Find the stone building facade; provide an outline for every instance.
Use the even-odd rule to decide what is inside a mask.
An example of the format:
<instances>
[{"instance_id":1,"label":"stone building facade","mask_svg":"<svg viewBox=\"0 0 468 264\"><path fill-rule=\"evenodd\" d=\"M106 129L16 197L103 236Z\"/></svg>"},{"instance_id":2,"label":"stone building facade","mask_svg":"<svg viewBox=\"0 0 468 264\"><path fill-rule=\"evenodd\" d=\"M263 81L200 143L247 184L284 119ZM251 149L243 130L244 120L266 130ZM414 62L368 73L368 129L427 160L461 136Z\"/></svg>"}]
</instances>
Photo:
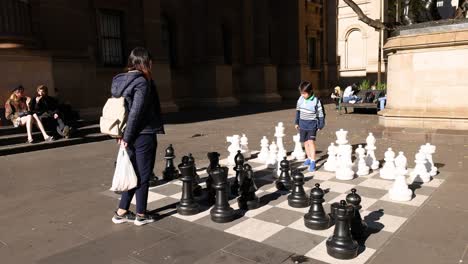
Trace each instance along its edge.
<instances>
[{"instance_id":1,"label":"stone building facade","mask_svg":"<svg viewBox=\"0 0 468 264\"><path fill-rule=\"evenodd\" d=\"M49 85L52 94L80 109L83 115L97 114L110 93L110 83L115 74L123 71L129 51L136 46L146 46L153 54L153 76L157 83L164 111L176 111L181 108L203 106L226 106L246 102L277 102L298 96L296 88L300 80L309 80L323 93L327 94L336 77L336 59L333 38L327 34L327 27L336 17L324 16L325 12L336 10L329 1L317 0L197 0L89 0L85 1L67 0L0 0L0 71L6 76L0 79L0 101L3 105L12 87L22 84L31 96L38 84Z\"/></svg>"}]
</instances>

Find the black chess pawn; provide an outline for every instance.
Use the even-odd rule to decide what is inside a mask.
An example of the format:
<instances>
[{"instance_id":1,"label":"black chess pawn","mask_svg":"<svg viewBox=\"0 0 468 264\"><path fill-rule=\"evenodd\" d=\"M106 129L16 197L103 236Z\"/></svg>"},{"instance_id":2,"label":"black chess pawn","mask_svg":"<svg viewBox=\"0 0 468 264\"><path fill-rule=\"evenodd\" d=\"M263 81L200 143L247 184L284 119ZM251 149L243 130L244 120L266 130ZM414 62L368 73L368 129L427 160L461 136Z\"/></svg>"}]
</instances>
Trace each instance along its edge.
<instances>
[{"instance_id":1,"label":"black chess pawn","mask_svg":"<svg viewBox=\"0 0 468 264\"><path fill-rule=\"evenodd\" d=\"M365 232L367 228L367 224L363 221L359 211L362 207L360 204L361 204L361 196L356 193L356 189L352 188L354 189L351 189L351 193L346 196L346 202L354 207L355 211L354 210L354 215L351 220L351 233L354 239L359 240L363 239L365 235Z\"/></svg>"},{"instance_id":2,"label":"black chess pawn","mask_svg":"<svg viewBox=\"0 0 468 264\"><path fill-rule=\"evenodd\" d=\"M347 205L345 201L341 200L339 205L331 208L336 212L332 213L335 215L335 225L334 234L326 240L327 253L331 256L338 259L352 259L356 257L358 253L359 245L353 238L350 231L350 221L354 214L354 207L351 205Z\"/></svg>"},{"instance_id":3,"label":"black chess pawn","mask_svg":"<svg viewBox=\"0 0 468 264\"><path fill-rule=\"evenodd\" d=\"M176 156L175 157L174 150L172 144L170 144L168 148L166 148L164 159L166 160L166 163L165 168L163 172L163 179L166 181L170 181L179 177L179 173L175 167L173 162Z\"/></svg>"},{"instance_id":4,"label":"black chess pawn","mask_svg":"<svg viewBox=\"0 0 468 264\"><path fill-rule=\"evenodd\" d=\"M309 198L308 198L303 186L305 182L304 181L304 176L301 172L297 171L295 171L293 177L293 182L294 186L293 187L290 195L288 195L288 202L289 206L296 208L301 208L308 207L309 205Z\"/></svg>"},{"instance_id":5,"label":"black chess pawn","mask_svg":"<svg viewBox=\"0 0 468 264\"><path fill-rule=\"evenodd\" d=\"M238 199L238 204L240 209L247 210L251 210L255 209L259 207L259 199L256 195L256 192L258 189L255 183L254 173L251 166L248 164L244 164L243 172L239 180L240 182L240 196Z\"/></svg>"},{"instance_id":6,"label":"black chess pawn","mask_svg":"<svg viewBox=\"0 0 468 264\"><path fill-rule=\"evenodd\" d=\"M280 163L280 170L281 172L278 178L275 182L276 186L277 189L283 191L289 191L291 188L290 166L289 162L285 156L284 158Z\"/></svg>"},{"instance_id":7,"label":"black chess pawn","mask_svg":"<svg viewBox=\"0 0 468 264\"><path fill-rule=\"evenodd\" d=\"M235 217L235 211L230 206L228 200L227 185L228 167L218 167L211 170L211 175L213 179L213 187L216 191L216 199L214 207L210 211L212 221L219 223L224 223L232 221Z\"/></svg>"},{"instance_id":8,"label":"black chess pawn","mask_svg":"<svg viewBox=\"0 0 468 264\"><path fill-rule=\"evenodd\" d=\"M320 184L316 183L314 188L310 191L310 200L311 206L308 213L304 216L304 220L305 226L311 229L316 230L322 230L326 229L330 227L330 217L326 213L323 206L325 192L320 188Z\"/></svg>"},{"instance_id":9,"label":"black chess pawn","mask_svg":"<svg viewBox=\"0 0 468 264\"><path fill-rule=\"evenodd\" d=\"M193 183L193 192L195 196L200 196L202 193L202 188L199 184L200 182L200 178L198 174L196 172L196 167L195 160L191 153L189 153L188 160L191 165L193 165L193 171L194 179L192 183Z\"/></svg>"},{"instance_id":10,"label":"black chess pawn","mask_svg":"<svg viewBox=\"0 0 468 264\"><path fill-rule=\"evenodd\" d=\"M180 202L177 206L177 212L182 215L193 215L199 213L199 206L195 201L193 195L193 182L192 184L194 178L193 173L193 165L189 162L189 158L185 155L182 159L182 163L177 166L181 172L181 178L180 178L183 183L182 188L182 194Z\"/></svg>"},{"instance_id":11,"label":"black chess pawn","mask_svg":"<svg viewBox=\"0 0 468 264\"><path fill-rule=\"evenodd\" d=\"M216 192L214 188L212 187L213 183L213 180L211 176L211 171L215 168L219 167L219 160L220 154L217 152L210 152L207 154L208 160L209 158L210 163L206 170L208 175L207 179L206 180L206 189L208 196L207 200L209 204L214 204L215 202L215 198Z\"/></svg>"},{"instance_id":12,"label":"black chess pawn","mask_svg":"<svg viewBox=\"0 0 468 264\"><path fill-rule=\"evenodd\" d=\"M235 163L234 172L235 170L236 174L234 180L234 181L231 186L231 195L236 196L240 195L239 194L239 186L240 188L239 179L240 177L243 172L243 168L245 160L244 156L242 155L240 150L239 149L234 159Z\"/></svg>"}]
</instances>

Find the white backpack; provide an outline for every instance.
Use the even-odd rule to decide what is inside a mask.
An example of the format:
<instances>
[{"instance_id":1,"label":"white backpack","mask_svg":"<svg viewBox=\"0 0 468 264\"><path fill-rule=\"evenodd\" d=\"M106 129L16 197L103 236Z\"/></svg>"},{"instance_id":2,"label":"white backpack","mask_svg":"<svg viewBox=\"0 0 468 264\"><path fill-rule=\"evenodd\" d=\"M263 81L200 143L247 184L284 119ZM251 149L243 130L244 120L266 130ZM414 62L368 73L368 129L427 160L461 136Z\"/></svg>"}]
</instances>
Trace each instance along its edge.
<instances>
[{"instance_id":1,"label":"white backpack","mask_svg":"<svg viewBox=\"0 0 468 264\"><path fill-rule=\"evenodd\" d=\"M102 115L100 118L100 127L101 133L106 134L112 137L122 137L126 125L128 114L127 110L125 106L125 97L120 97L118 98L109 98L103 108Z\"/></svg>"}]
</instances>

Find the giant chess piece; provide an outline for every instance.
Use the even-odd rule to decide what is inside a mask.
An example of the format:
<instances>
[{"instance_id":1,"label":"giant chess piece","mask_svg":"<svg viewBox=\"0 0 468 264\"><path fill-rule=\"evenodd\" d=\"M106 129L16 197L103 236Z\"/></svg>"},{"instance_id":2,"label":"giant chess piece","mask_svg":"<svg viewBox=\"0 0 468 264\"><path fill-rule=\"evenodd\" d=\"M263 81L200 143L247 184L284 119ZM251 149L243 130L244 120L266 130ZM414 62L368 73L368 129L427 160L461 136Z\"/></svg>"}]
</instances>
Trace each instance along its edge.
<instances>
[{"instance_id":1,"label":"giant chess piece","mask_svg":"<svg viewBox=\"0 0 468 264\"><path fill-rule=\"evenodd\" d=\"M239 183L241 175L243 172L243 168L245 160L244 156L242 155L240 149L235 157L235 165L234 170L236 173L234 180L234 181L231 186L231 194L235 196L238 196L239 194L239 187L240 187Z\"/></svg>"},{"instance_id":2,"label":"giant chess piece","mask_svg":"<svg viewBox=\"0 0 468 264\"><path fill-rule=\"evenodd\" d=\"M410 201L413 195L412 190L408 188L405 175L407 172L406 168L407 160L402 151L398 153L400 154L395 158L396 172L396 177L394 182L389 192L389 198L394 201Z\"/></svg>"},{"instance_id":3,"label":"giant chess piece","mask_svg":"<svg viewBox=\"0 0 468 264\"><path fill-rule=\"evenodd\" d=\"M281 172L278 178L275 183L277 189L283 191L289 191L291 188L291 183L290 168L290 164L286 157L284 157L284 158L280 163L280 168Z\"/></svg>"},{"instance_id":4,"label":"giant chess piece","mask_svg":"<svg viewBox=\"0 0 468 264\"><path fill-rule=\"evenodd\" d=\"M385 156L384 161L385 159L385 163L380 171L380 177L384 179L392 180L395 179L396 175L396 170L394 161L395 157L395 153L393 152L392 148L388 148L384 155Z\"/></svg>"},{"instance_id":5,"label":"giant chess piece","mask_svg":"<svg viewBox=\"0 0 468 264\"><path fill-rule=\"evenodd\" d=\"M369 174L369 170L370 168L366 165L365 156L365 149L361 146L363 145L358 145L358 147L355 152L357 156L357 170L356 174L359 176L364 176Z\"/></svg>"},{"instance_id":6,"label":"giant chess piece","mask_svg":"<svg viewBox=\"0 0 468 264\"><path fill-rule=\"evenodd\" d=\"M367 228L367 224L363 221L359 211L362 207L360 204L361 204L361 196L356 193L356 189L352 188L354 189L351 189L351 193L346 196L346 202L354 207L354 215L351 220L351 231L352 237L356 240L360 240L364 237L365 231Z\"/></svg>"},{"instance_id":7,"label":"giant chess piece","mask_svg":"<svg viewBox=\"0 0 468 264\"><path fill-rule=\"evenodd\" d=\"M375 153L376 148L375 143L376 145L376 140L372 133L369 133L368 137L366 139L366 146L365 148L367 152L366 157L366 165L370 167L373 170L377 170L379 167L379 162L376 158Z\"/></svg>"},{"instance_id":8,"label":"giant chess piece","mask_svg":"<svg viewBox=\"0 0 468 264\"><path fill-rule=\"evenodd\" d=\"M304 220L305 226L311 229L316 230L321 230L328 229L331 223L330 218L326 213L323 206L323 202L325 202L324 197L325 193L320 187L320 183L316 183L314 188L310 191L310 201L311 205L308 213L304 216Z\"/></svg>"},{"instance_id":9,"label":"giant chess piece","mask_svg":"<svg viewBox=\"0 0 468 264\"><path fill-rule=\"evenodd\" d=\"M227 183L228 171L228 167L218 167L211 170L211 175L213 179L214 188L216 189L216 201L214 206L210 212L212 221L219 223L224 223L232 221L235 217L235 211L230 206L228 202Z\"/></svg>"},{"instance_id":10,"label":"giant chess piece","mask_svg":"<svg viewBox=\"0 0 468 264\"><path fill-rule=\"evenodd\" d=\"M328 148L328 156L327 160L324 165L324 169L327 171L334 172L336 171L337 163L337 147L335 147L334 143L331 143L329 147Z\"/></svg>"},{"instance_id":11,"label":"giant chess piece","mask_svg":"<svg viewBox=\"0 0 468 264\"><path fill-rule=\"evenodd\" d=\"M240 150L240 139L239 135L234 135L230 137L226 137L227 142L231 143L231 144L228 148L229 155L227 159L227 165L231 166L236 164L235 163L234 161L235 155L236 155L238 150Z\"/></svg>"},{"instance_id":12,"label":"giant chess piece","mask_svg":"<svg viewBox=\"0 0 468 264\"><path fill-rule=\"evenodd\" d=\"M263 137L260 142L261 146L261 150L259 154L258 153L258 158L260 162L266 163L268 159L269 155L269 142L265 135Z\"/></svg>"},{"instance_id":13,"label":"giant chess piece","mask_svg":"<svg viewBox=\"0 0 468 264\"><path fill-rule=\"evenodd\" d=\"M352 169L353 164L352 163L352 146L347 144L345 145L339 145L338 148L338 165L336 169L336 179L341 180L350 180L354 179L354 172Z\"/></svg>"},{"instance_id":14,"label":"giant chess piece","mask_svg":"<svg viewBox=\"0 0 468 264\"><path fill-rule=\"evenodd\" d=\"M216 193L213 187L213 180L211 176L211 171L215 168L219 167L219 161L220 153L216 152L209 152L207 155L208 158L210 163L206 170L208 176L206 180L206 188L208 196L208 203L213 205L215 201L215 197Z\"/></svg>"},{"instance_id":15,"label":"giant chess piece","mask_svg":"<svg viewBox=\"0 0 468 264\"><path fill-rule=\"evenodd\" d=\"M331 256L338 259L352 259L358 256L358 252L359 246L357 242L352 238L350 226L350 221L354 214L355 209L352 205L347 205L345 201L341 199L339 206L332 207L333 212L332 213L335 218L335 225L334 234L326 240L327 253Z\"/></svg>"},{"instance_id":16,"label":"giant chess piece","mask_svg":"<svg viewBox=\"0 0 468 264\"><path fill-rule=\"evenodd\" d=\"M163 179L166 181L170 181L174 179L178 178L179 174L178 170L175 167L173 161L175 158L174 150L172 146L172 144L171 143L167 149L166 148L164 159L166 160L166 164L165 168L163 172Z\"/></svg>"},{"instance_id":17,"label":"giant chess piece","mask_svg":"<svg viewBox=\"0 0 468 264\"><path fill-rule=\"evenodd\" d=\"M292 158L298 160L304 160L306 157L306 155L302 147L302 145L300 141L300 135L298 132L298 134L293 136L293 140L295 144L294 150L291 154Z\"/></svg>"},{"instance_id":18,"label":"giant chess piece","mask_svg":"<svg viewBox=\"0 0 468 264\"><path fill-rule=\"evenodd\" d=\"M238 204L240 209L247 210L251 210L255 209L259 207L259 199L256 195L256 192L258 189L255 183L254 173L251 166L248 164L244 164L243 173L242 177L240 179L240 196L238 199Z\"/></svg>"},{"instance_id":19,"label":"giant chess piece","mask_svg":"<svg viewBox=\"0 0 468 264\"><path fill-rule=\"evenodd\" d=\"M276 142L278 149L279 152L286 152L283 142L283 139L285 135L284 130L285 132L285 126L284 128L283 122L279 122L277 126L275 128L275 132Z\"/></svg>"},{"instance_id":20,"label":"giant chess piece","mask_svg":"<svg viewBox=\"0 0 468 264\"><path fill-rule=\"evenodd\" d=\"M304 181L304 176L301 172L297 171L294 172L293 176L294 186L290 195L288 195L288 205L295 208L304 208L309 206L309 198L308 198L303 186L305 182Z\"/></svg>"},{"instance_id":21,"label":"giant chess piece","mask_svg":"<svg viewBox=\"0 0 468 264\"><path fill-rule=\"evenodd\" d=\"M273 141L270 146L269 149L269 154L268 158L266 162L266 164L268 167L269 168L276 168L277 159L277 155L278 149L276 144L275 141Z\"/></svg>"},{"instance_id":22,"label":"giant chess piece","mask_svg":"<svg viewBox=\"0 0 468 264\"><path fill-rule=\"evenodd\" d=\"M287 156L286 150L282 149L279 149L277 154L276 165L276 173L275 171L274 175L279 176L281 173L281 169L280 164L283 159L283 158Z\"/></svg>"},{"instance_id":23,"label":"giant chess piece","mask_svg":"<svg viewBox=\"0 0 468 264\"><path fill-rule=\"evenodd\" d=\"M181 215L193 215L199 213L199 205L195 201L193 195L193 189L192 189L194 177L193 172L194 172L193 168L193 164L189 163L189 157L185 155L182 159L182 163L177 166L181 172L181 178L180 178L183 183L182 188L182 193L180 202L177 206L177 212Z\"/></svg>"},{"instance_id":24,"label":"giant chess piece","mask_svg":"<svg viewBox=\"0 0 468 264\"><path fill-rule=\"evenodd\" d=\"M433 159L432 157L436 150L436 146L429 143L424 144L426 145L421 146L421 149L423 149L423 152L426 156L427 161L426 164L427 169L431 177L437 175L438 170L436 166L434 164Z\"/></svg>"},{"instance_id":25,"label":"giant chess piece","mask_svg":"<svg viewBox=\"0 0 468 264\"><path fill-rule=\"evenodd\" d=\"M342 129L339 130L335 132L337 138L336 143L339 145L344 145L348 143L347 137L348 133L349 132Z\"/></svg>"},{"instance_id":26,"label":"giant chess piece","mask_svg":"<svg viewBox=\"0 0 468 264\"><path fill-rule=\"evenodd\" d=\"M189 155L188 160L191 165L193 165L193 172L194 178L192 182L193 186L193 192L195 196L200 196L202 193L202 188L199 184L200 182L200 178L196 171L196 167L195 160L191 153L189 153Z\"/></svg>"},{"instance_id":27,"label":"giant chess piece","mask_svg":"<svg viewBox=\"0 0 468 264\"><path fill-rule=\"evenodd\" d=\"M248 139L245 134L242 134L242 137L240 139L240 149L243 156L246 157L250 158L250 151L248 147Z\"/></svg>"},{"instance_id":28,"label":"giant chess piece","mask_svg":"<svg viewBox=\"0 0 468 264\"><path fill-rule=\"evenodd\" d=\"M421 182L426 183L430 181L431 179L430 175L425 165L427 160L425 154L420 151L415 156L415 161L416 165L413 171L411 172L410 176L410 181L413 182Z\"/></svg>"}]
</instances>

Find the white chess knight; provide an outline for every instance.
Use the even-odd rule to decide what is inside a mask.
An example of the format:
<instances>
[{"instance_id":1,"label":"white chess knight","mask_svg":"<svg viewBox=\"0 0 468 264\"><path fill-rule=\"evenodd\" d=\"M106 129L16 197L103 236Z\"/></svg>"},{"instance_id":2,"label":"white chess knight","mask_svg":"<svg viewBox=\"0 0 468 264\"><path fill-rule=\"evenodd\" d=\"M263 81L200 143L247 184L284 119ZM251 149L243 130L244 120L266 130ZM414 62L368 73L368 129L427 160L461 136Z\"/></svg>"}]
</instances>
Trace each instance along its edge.
<instances>
[{"instance_id":1,"label":"white chess knight","mask_svg":"<svg viewBox=\"0 0 468 264\"><path fill-rule=\"evenodd\" d=\"M248 146L248 139L245 134L242 134L242 137L240 139L240 148L242 155L243 153L244 158L249 158L250 156L250 152Z\"/></svg>"},{"instance_id":2,"label":"white chess knight","mask_svg":"<svg viewBox=\"0 0 468 264\"><path fill-rule=\"evenodd\" d=\"M326 171L335 172L337 167L337 148L334 144L333 141L328 148L328 156L327 160L324 165L324 168Z\"/></svg>"},{"instance_id":3,"label":"white chess knight","mask_svg":"<svg viewBox=\"0 0 468 264\"><path fill-rule=\"evenodd\" d=\"M375 155L376 145L375 147L376 140L372 133L369 133L368 137L366 139L366 144L367 144L365 148L367 152L366 157L366 164L373 170L377 170L379 167L379 162L376 158Z\"/></svg>"},{"instance_id":4,"label":"white chess knight","mask_svg":"<svg viewBox=\"0 0 468 264\"><path fill-rule=\"evenodd\" d=\"M266 162L269 156L269 142L265 135L263 137L260 142L261 148L261 150L259 154L258 155L258 159L262 162Z\"/></svg>"},{"instance_id":5,"label":"white chess knight","mask_svg":"<svg viewBox=\"0 0 468 264\"><path fill-rule=\"evenodd\" d=\"M380 171L380 177L384 179L392 180L395 179L396 175L396 171L394 159L395 159L395 154L392 150L392 148L388 148L384 155L385 156L384 161L385 159L385 163Z\"/></svg>"},{"instance_id":6,"label":"white chess knight","mask_svg":"<svg viewBox=\"0 0 468 264\"><path fill-rule=\"evenodd\" d=\"M231 143L231 144L228 148L229 155L227 159L228 166L229 165L235 165L235 160L234 160L238 150L240 150L240 139L239 135L232 135L234 136L230 136L226 137L227 142Z\"/></svg>"},{"instance_id":7,"label":"white chess knight","mask_svg":"<svg viewBox=\"0 0 468 264\"><path fill-rule=\"evenodd\" d=\"M285 126L284 128L283 122L279 122L277 126L275 128L275 135L274 135L276 138L276 144L278 148L278 151L280 151L284 150L285 151L283 140L283 138L285 135L284 130L285 132Z\"/></svg>"},{"instance_id":8,"label":"white chess knight","mask_svg":"<svg viewBox=\"0 0 468 264\"><path fill-rule=\"evenodd\" d=\"M337 138L336 143L339 145L343 145L348 143L347 137L348 131L346 131L342 129L338 130L340 131L336 131L336 136Z\"/></svg>"},{"instance_id":9,"label":"white chess knight","mask_svg":"<svg viewBox=\"0 0 468 264\"><path fill-rule=\"evenodd\" d=\"M338 148L337 162L336 173L336 178L340 180L352 180L354 177L354 172L352 169L352 149L351 145L347 144L345 145L339 145Z\"/></svg>"},{"instance_id":10,"label":"white chess knight","mask_svg":"<svg viewBox=\"0 0 468 264\"><path fill-rule=\"evenodd\" d=\"M269 149L269 153L268 160L267 158L266 164L268 167L269 168L276 168L277 158L277 154L278 150L275 141L274 141L270 144Z\"/></svg>"},{"instance_id":11,"label":"white chess knight","mask_svg":"<svg viewBox=\"0 0 468 264\"><path fill-rule=\"evenodd\" d=\"M356 153L357 161L357 170L356 174L359 176L361 176L368 175L369 173L370 168L367 165L365 159L365 149L361 146L363 145L358 145L358 147L355 152Z\"/></svg>"},{"instance_id":12,"label":"white chess knight","mask_svg":"<svg viewBox=\"0 0 468 264\"><path fill-rule=\"evenodd\" d=\"M291 154L292 158L296 159L297 160L304 160L306 157L304 150L302 149L302 145L300 141L300 135L298 132L298 134L293 136L293 140L295 144L294 150Z\"/></svg>"},{"instance_id":13,"label":"white chess knight","mask_svg":"<svg viewBox=\"0 0 468 264\"><path fill-rule=\"evenodd\" d=\"M415 162L416 164L414 170L411 172L410 177L410 181L413 182L421 182L426 183L430 181L431 177L425 165L427 161L426 156L423 152L419 151L415 156Z\"/></svg>"},{"instance_id":14,"label":"white chess knight","mask_svg":"<svg viewBox=\"0 0 468 264\"><path fill-rule=\"evenodd\" d=\"M427 161L426 163L426 167L431 177L437 175L438 170L436 166L434 164L432 156L435 153L436 147L435 145L431 145L430 143L426 143L426 144L421 146L421 148L426 156Z\"/></svg>"},{"instance_id":15,"label":"white chess knight","mask_svg":"<svg viewBox=\"0 0 468 264\"><path fill-rule=\"evenodd\" d=\"M408 188L405 175L407 172L406 166L407 160L403 152L399 152L399 155L395 159L396 173L396 177L394 182L389 192L389 199L396 201L411 201L413 194L412 190Z\"/></svg>"}]
</instances>

